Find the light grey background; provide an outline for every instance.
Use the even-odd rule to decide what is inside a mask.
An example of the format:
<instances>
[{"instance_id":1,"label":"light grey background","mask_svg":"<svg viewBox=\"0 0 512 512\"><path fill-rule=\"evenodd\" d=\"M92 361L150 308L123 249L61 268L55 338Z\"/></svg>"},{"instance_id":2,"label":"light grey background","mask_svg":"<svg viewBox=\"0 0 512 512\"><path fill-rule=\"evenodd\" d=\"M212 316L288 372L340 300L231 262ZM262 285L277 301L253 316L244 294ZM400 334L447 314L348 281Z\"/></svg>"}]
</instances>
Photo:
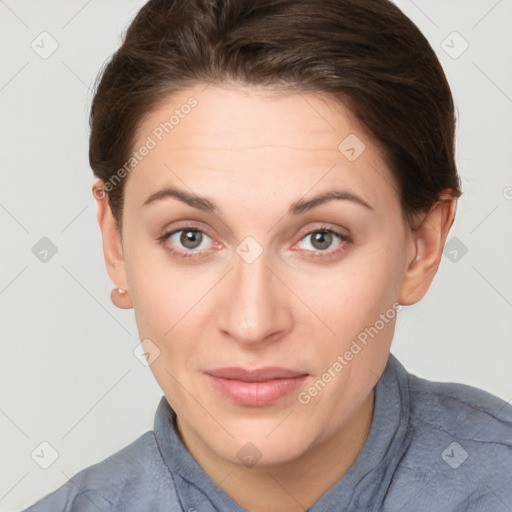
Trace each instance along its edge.
<instances>
[{"instance_id":1,"label":"light grey background","mask_svg":"<svg viewBox=\"0 0 512 512\"><path fill-rule=\"evenodd\" d=\"M100 68L120 43L123 30L144 2L140 0L80 0L56 1L0 0L0 140L1 162L0 215L2 233L0 283L1 332L0 459L0 511L20 510L69 480L76 472L109 456L152 427L155 409L162 394L150 371L132 353L139 342L133 312L116 309L109 297L112 285L105 270L100 235L91 188L94 178L88 166L88 115L92 85ZM511 232L512 204L512 4L511 0L414 0L399 0L399 6L420 27L438 54L452 87L458 112L457 159L464 188L447 250L432 288L419 304L405 308L399 315L393 351L411 372L433 380L465 382L512 400L512 241ZM42 263L32 249L45 236L57 247L57 253ZM46 470L40 466L51 463L52 449L40 443L47 442L58 452L58 457ZM53 44L59 47L49 56Z\"/></svg>"}]
</instances>

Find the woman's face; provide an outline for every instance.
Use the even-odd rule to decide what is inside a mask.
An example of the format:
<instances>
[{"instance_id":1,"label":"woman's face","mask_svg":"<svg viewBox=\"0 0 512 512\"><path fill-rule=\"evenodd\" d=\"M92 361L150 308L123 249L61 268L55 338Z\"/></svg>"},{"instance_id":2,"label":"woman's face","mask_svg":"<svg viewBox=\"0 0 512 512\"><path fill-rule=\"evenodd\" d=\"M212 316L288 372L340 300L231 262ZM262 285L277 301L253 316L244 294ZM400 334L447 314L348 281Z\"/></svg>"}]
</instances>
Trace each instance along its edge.
<instances>
[{"instance_id":1,"label":"woman's face","mask_svg":"<svg viewBox=\"0 0 512 512\"><path fill-rule=\"evenodd\" d=\"M239 464L247 454L262 466L290 462L345 428L367 401L386 363L394 330L396 312L405 271L414 254L410 231L403 221L396 186L378 148L346 108L319 94L270 94L261 88L200 85L176 94L143 120L134 143L140 159L127 177L123 218L123 249L126 280L140 335L152 357L151 369L178 417L179 431L188 433L224 459ZM301 377L256 383L208 376L209 371L235 367L250 371L267 367L287 368ZM201 197L190 204L171 195L151 196L171 187L186 196ZM332 200L314 200L331 192ZM259 378L283 377L283 372Z\"/></svg>"}]
</instances>

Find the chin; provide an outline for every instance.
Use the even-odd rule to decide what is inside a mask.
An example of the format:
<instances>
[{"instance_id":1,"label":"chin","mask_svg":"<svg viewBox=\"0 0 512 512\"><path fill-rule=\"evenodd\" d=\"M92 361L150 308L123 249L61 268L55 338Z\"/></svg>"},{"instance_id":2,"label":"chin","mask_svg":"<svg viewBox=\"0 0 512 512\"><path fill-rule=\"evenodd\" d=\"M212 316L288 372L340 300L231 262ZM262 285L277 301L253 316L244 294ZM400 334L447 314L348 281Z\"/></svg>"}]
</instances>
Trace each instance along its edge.
<instances>
[{"instance_id":1,"label":"chin","mask_svg":"<svg viewBox=\"0 0 512 512\"><path fill-rule=\"evenodd\" d=\"M248 467L261 467L281 465L291 463L302 455L307 449L311 443L306 440L303 431L299 438L297 434L298 428L290 429L284 429L278 433L266 428L257 430L253 428L242 435L238 434L235 438L227 441L222 445L217 444L214 439L211 446L215 446L217 454L232 463ZM276 428L275 422L272 428Z\"/></svg>"}]
</instances>

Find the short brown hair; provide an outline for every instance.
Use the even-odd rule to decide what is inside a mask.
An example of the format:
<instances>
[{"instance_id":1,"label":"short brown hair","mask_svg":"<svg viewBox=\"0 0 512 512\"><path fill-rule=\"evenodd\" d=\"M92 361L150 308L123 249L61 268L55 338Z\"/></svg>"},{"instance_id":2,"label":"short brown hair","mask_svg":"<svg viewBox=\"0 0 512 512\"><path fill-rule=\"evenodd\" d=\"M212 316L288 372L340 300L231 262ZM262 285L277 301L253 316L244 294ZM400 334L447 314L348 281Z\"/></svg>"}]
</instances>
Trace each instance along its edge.
<instances>
[{"instance_id":1,"label":"short brown hair","mask_svg":"<svg viewBox=\"0 0 512 512\"><path fill-rule=\"evenodd\" d=\"M319 92L332 96L347 106L383 149L383 157L393 173L400 194L403 217L410 221L413 215L429 210L437 201L442 190L450 188L455 198L462 194L454 156L455 117L452 95L444 72L431 46L415 24L388 0L151 0L144 5L128 28L123 43L98 76L90 117L91 128L89 158L94 174L106 182L128 161L137 129L142 119L170 94L200 82L236 81L242 84L284 88L303 92ZM124 179L108 193L109 204L117 224L121 230Z\"/></svg>"}]
</instances>

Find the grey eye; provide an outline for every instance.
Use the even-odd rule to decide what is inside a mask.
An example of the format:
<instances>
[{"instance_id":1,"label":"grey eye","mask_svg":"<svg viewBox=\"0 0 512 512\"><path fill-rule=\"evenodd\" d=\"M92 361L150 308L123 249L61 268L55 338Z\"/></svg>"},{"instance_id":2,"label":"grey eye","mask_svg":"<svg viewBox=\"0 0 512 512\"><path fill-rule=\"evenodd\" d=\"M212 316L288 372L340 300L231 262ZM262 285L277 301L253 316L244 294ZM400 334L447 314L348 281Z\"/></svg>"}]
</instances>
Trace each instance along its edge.
<instances>
[{"instance_id":1,"label":"grey eye","mask_svg":"<svg viewBox=\"0 0 512 512\"><path fill-rule=\"evenodd\" d=\"M332 244L333 238L331 233L327 231L318 231L307 236L311 236L311 242L314 248L319 250L323 250L327 248Z\"/></svg>"},{"instance_id":2,"label":"grey eye","mask_svg":"<svg viewBox=\"0 0 512 512\"><path fill-rule=\"evenodd\" d=\"M182 233L180 237L180 243L185 247L189 249L196 249L201 243L203 239L203 234L199 231L192 230L182 230Z\"/></svg>"}]
</instances>

